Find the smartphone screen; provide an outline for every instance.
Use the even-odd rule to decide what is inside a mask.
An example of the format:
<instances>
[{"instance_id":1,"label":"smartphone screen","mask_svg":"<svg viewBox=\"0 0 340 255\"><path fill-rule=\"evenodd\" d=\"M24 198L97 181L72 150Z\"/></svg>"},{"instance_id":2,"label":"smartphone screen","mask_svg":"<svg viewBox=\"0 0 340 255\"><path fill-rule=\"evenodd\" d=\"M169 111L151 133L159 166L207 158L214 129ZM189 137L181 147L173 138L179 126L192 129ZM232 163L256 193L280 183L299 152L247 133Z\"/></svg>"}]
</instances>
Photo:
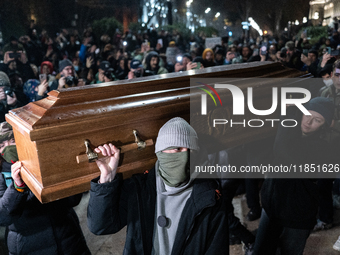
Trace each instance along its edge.
<instances>
[{"instance_id":1,"label":"smartphone screen","mask_svg":"<svg viewBox=\"0 0 340 255\"><path fill-rule=\"evenodd\" d=\"M308 56L308 49L303 49L303 54L306 56Z\"/></svg>"},{"instance_id":2,"label":"smartphone screen","mask_svg":"<svg viewBox=\"0 0 340 255\"><path fill-rule=\"evenodd\" d=\"M201 63L199 62L192 62L197 64L197 67L193 68L194 69L200 69L201 65Z\"/></svg>"},{"instance_id":3,"label":"smartphone screen","mask_svg":"<svg viewBox=\"0 0 340 255\"><path fill-rule=\"evenodd\" d=\"M39 74L39 79L41 83L43 81L46 80L47 76L46 74Z\"/></svg>"},{"instance_id":4,"label":"smartphone screen","mask_svg":"<svg viewBox=\"0 0 340 255\"><path fill-rule=\"evenodd\" d=\"M328 54L331 54L331 47L326 47Z\"/></svg>"}]
</instances>

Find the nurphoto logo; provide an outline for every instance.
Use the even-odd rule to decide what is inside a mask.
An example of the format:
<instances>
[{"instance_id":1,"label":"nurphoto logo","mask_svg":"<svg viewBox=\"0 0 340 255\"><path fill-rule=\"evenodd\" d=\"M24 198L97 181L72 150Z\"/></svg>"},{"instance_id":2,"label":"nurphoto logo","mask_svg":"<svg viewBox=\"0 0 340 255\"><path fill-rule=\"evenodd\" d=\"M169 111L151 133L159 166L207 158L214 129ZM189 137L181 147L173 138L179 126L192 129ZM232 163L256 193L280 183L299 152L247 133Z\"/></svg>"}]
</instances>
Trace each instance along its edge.
<instances>
[{"instance_id":1,"label":"nurphoto logo","mask_svg":"<svg viewBox=\"0 0 340 255\"><path fill-rule=\"evenodd\" d=\"M210 89L217 97L221 106L223 106L222 99L215 89L228 89L232 95L233 115L245 115L245 97L243 91L237 86L230 84L215 84L214 87L201 82L196 82L205 86L206 88L198 87L205 92L201 94L201 115L207 115L208 108L207 95L211 97L217 107L217 103L212 93L207 89ZM294 105L305 115L311 115L307 109L302 105L311 99L311 95L310 91L304 88L296 87L280 87L281 97L281 115L286 116L286 107L289 105ZM295 127L297 124L296 120L290 119L285 119L281 120L277 119L251 119L247 121L245 119L241 122L236 122L231 119L230 120L224 119L219 119L213 118L213 128L217 125L224 125L230 122L230 126L241 125L246 126L247 123L249 127L262 127L265 122L270 122L272 127L274 127L274 123L280 121L283 127ZM261 110L255 108L253 100L253 87L247 87L247 105L250 112L255 115L260 116L267 116L272 114L277 110L279 97L278 93L279 89L278 87L272 87L272 104L269 109ZM289 98L289 95L293 93L305 95L301 98ZM293 124L287 125L288 122Z\"/></svg>"}]
</instances>

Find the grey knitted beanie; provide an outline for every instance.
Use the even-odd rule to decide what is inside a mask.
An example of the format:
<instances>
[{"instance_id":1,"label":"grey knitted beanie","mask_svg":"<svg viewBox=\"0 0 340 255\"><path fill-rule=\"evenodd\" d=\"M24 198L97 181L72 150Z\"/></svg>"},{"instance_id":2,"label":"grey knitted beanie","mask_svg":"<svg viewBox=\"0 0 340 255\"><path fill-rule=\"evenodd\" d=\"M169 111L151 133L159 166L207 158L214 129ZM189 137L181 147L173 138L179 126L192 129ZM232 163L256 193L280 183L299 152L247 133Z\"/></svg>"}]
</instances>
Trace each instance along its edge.
<instances>
[{"instance_id":1,"label":"grey knitted beanie","mask_svg":"<svg viewBox=\"0 0 340 255\"><path fill-rule=\"evenodd\" d=\"M9 79L6 73L5 73L1 71L0 72L0 86L11 86L10 80Z\"/></svg>"},{"instance_id":2,"label":"grey knitted beanie","mask_svg":"<svg viewBox=\"0 0 340 255\"><path fill-rule=\"evenodd\" d=\"M155 153L162 151L170 147L183 147L188 148L194 150L199 150L198 141L198 137L196 132L184 119L179 117L176 117L171 119L163 125L159 131L155 146Z\"/></svg>"}]
</instances>

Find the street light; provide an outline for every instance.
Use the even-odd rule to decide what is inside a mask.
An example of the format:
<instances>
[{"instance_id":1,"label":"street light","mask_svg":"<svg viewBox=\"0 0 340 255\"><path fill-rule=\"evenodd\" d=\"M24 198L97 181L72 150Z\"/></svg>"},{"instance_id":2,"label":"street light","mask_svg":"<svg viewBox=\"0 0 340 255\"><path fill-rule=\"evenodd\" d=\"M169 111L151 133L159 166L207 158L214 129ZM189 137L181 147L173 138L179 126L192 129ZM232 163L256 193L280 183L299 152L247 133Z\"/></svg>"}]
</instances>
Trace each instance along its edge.
<instances>
[{"instance_id":1,"label":"street light","mask_svg":"<svg viewBox=\"0 0 340 255\"><path fill-rule=\"evenodd\" d=\"M262 30L252 17L249 17L248 20L250 22L250 26L252 26L260 35L261 36L263 35L263 31Z\"/></svg>"},{"instance_id":2,"label":"street light","mask_svg":"<svg viewBox=\"0 0 340 255\"><path fill-rule=\"evenodd\" d=\"M210 12L211 8L207 8L205 11L206 14Z\"/></svg>"},{"instance_id":3,"label":"street light","mask_svg":"<svg viewBox=\"0 0 340 255\"><path fill-rule=\"evenodd\" d=\"M220 12L217 12L215 16L215 18L218 18L220 16Z\"/></svg>"},{"instance_id":4,"label":"street light","mask_svg":"<svg viewBox=\"0 0 340 255\"><path fill-rule=\"evenodd\" d=\"M297 19L295 22L295 25L299 25L299 21Z\"/></svg>"},{"instance_id":5,"label":"street light","mask_svg":"<svg viewBox=\"0 0 340 255\"><path fill-rule=\"evenodd\" d=\"M307 17L303 17L303 23L307 23Z\"/></svg>"}]
</instances>

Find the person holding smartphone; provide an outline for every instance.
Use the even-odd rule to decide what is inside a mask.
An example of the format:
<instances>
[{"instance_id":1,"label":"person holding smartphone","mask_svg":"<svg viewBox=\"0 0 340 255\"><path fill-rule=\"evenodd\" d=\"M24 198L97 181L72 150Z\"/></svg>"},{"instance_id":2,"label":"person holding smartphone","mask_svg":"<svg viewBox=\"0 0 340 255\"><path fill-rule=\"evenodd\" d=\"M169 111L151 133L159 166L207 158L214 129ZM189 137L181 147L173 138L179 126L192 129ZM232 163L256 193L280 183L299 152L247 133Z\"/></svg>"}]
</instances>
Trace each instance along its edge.
<instances>
[{"instance_id":1,"label":"person holding smartphone","mask_svg":"<svg viewBox=\"0 0 340 255\"><path fill-rule=\"evenodd\" d=\"M318 51L314 49L312 49L308 51L307 56L305 54L301 54L301 60L304 64L304 65L301 70L304 71L306 71L314 75L314 77L317 77L318 73L317 71L319 62L318 55Z\"/></svg>"},{"instance_id":2,"label":"person holding smartphone","mask_svg":"<svg viewBox=\"0 0 340 255\"><path fill-rule=\"evenodd\" d=\"M177 61L174 68L175 70L175 72L177 72L191 70L190 66L187 65L190 63L191 63L192 59L191 55L187 53L183 54L181 61Z\"/></svg>"},{"instance_id":3,"label":"person holding smartphone","mask_svg":"<svg viewBox=\"0 0 340 255\"><path fill-rule=\"evenodd\" d=\"M5 72L0 71L0 122L6 121L5 120L5 114L11 109L12 109L19 107L24 105L18 100L13 88L11 88L11 84L9 78Z\"/></svg>"}]
</instances>

